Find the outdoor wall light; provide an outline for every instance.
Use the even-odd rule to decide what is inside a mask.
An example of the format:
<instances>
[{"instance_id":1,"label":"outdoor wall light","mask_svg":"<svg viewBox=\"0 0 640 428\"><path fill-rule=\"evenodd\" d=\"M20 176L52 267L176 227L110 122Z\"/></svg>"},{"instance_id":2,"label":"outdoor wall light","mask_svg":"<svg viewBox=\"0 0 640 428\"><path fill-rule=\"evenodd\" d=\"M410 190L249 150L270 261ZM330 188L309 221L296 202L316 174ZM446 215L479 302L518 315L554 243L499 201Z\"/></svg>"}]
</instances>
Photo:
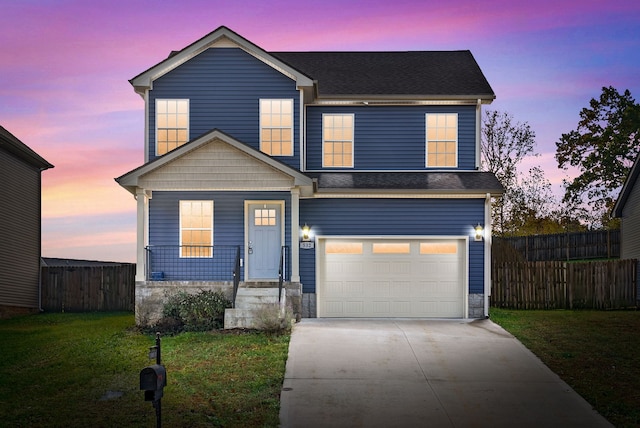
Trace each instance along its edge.
<instances>
[{"instance_id":1,"label":"outdoor wall light","mask_svg":"<svg viewBox=\"0 0 640 428\"><path fill-rule=\"evenodd\" d=\"M310 239L310 228L305 222L305 224L302 228L302 240L305 241L309 241Z\"/></svg>"},{"instance_id":2,"label":"outdoor wall light","mask_svg":"<svg viewBox=\"0 0 640 428\"><path fill-rule=\"evenodd\" d=\"M475 226L474 231L475 229L475 241L482 241L483 237L483 227L479 223Z\"/></svg>"}]
</instances>

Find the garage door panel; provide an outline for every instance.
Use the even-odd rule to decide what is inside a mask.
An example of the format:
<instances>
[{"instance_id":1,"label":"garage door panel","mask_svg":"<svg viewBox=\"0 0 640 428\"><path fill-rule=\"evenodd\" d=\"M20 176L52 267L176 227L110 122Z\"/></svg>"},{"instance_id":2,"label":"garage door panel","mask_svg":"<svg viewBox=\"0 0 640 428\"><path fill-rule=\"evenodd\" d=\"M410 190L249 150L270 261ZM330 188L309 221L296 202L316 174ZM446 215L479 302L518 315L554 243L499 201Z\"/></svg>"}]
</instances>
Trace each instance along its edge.
<instances>
[{"instance_id":1,"label":"garage door panel","mask_svg":"<svg viewBox=\"0 0 640 428\"><path fill-rule=\"evenodd\" d=\"M463 240L390 239L388 245L384 240L363 238L359 241L352 239L342 241L338 239L321 240L318 247L322 255L318 267L318 312L320 317L463 317L464 285L465 285ZM325 244L332 249L358 247L359 253L324 253ZM439 249L445 249L448 254L438 254Z\"/></svg>"},{"instance_id":2,"label":"garage door panel","mask_svg":"<svg viewBox=\"0 0 640 428\"><path fill-rule=\"evenodd\" d=\"M344 284L343 291L343 295L346 297L354 297L361 296L365 293L365 289L363 281L349 281Z\"/></svg>"},{"instance_id":3,"label":"garage door panel","mask_svg":"<svg viewBox=\"0 0 640 428\"><path fill-rule=\"evenodd\" d=\"M371 308L374 316L387 317L390 312L390 303L392 302L386 301L374 301L372 302L371 303Z\"/></svg>"},{"instance_id":4,"label":"garage door panel","mask_svg":"<svg viewBox=\"0 0 640 428\"><path fill-rule=\"evenodd\" d=\"M375 298L376 297L389 297L391 294L390 290L391 286L390 281L375 281L371 283L370 291L370 295Z\"/></svg>"},{"instance_id":5,"label":"garage door panel","mask_svg":"<svg viewBox=\"0 0 640 428\"><path fill-rule=\"evenodd\" d=\"M345 311L348 315L349 316L364 316L364 312L365 308L364 302L360 301L349 301L345 302Z\"/></svg>"},{"instance_id":6,"label":"garage door panel","mask_svg":"<svg viewBox=\"0 0 640 428\"><path fill-rule=\"evenodd\" d=\"M396 302L392 302L392 312L399 314L401 314L396 316L408 316L411 314L412 310L412 302L410 301L394 301Z\"/></svg>"}]
</instances>

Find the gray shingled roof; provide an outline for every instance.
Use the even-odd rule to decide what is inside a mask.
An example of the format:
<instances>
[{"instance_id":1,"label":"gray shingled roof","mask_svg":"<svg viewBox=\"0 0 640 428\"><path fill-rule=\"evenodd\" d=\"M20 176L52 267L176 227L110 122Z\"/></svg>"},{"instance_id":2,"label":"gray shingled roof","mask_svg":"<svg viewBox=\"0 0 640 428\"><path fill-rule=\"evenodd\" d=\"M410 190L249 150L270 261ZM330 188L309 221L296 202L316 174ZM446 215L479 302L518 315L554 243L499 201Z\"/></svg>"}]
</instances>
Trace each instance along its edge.
<instances>
[{"instance_id":1,"label":"gray shingled roof","mask_svg":"<svg viewBox=\"0 0 640 428\"><path fill-rule=\"evenodd\" d=\"M493 173L487 172L470 171L468 172L339 172L317 173L305 173L310 177L317 180L319 192L355 190L387 190L422 191L426 193L485 193L498 194L503 193L503 187Z\"/></svg>"},{"instance_id":2,"label":"gray shingled roof","mask_svg":"<svg viewBox=\"0 0 640 428\"><path fill-rule=\"evenodd\" d=\"M317 81L319 96L391 95L410 96L439 96L495 98L495 94L470 51L419 51L397 52L270 52L270 54Z\"/></svg>"}]
</instances>

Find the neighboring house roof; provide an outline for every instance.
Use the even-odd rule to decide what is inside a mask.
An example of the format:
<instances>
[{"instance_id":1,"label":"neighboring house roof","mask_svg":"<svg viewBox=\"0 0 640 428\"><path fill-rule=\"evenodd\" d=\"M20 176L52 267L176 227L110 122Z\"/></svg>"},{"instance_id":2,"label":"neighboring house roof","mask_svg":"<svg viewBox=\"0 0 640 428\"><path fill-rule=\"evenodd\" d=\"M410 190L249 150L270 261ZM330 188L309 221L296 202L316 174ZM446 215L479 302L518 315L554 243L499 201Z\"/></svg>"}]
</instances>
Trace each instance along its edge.
<instances>
[{"instance_id":1,"label":"neighboring house roof","mask_svg":"<svg viewBox=\"0 0 640 428\"><path fill-rule=\"evenodd\" d=\"M312 180L301 172L257 150L250 146L239 141L227 134L217 129L213 129L197 138L119 177L115 179L120 185L126 188L132 193L135 194L139 179L143 176L161 168L171 162L209 143L214 140L219 140L233 147L267 165L293 178L293 184L301 186L312 186Z\"/></svg>"},{"instance_id":2,"label":"neighboring house roof","mask_svg":"<svg viewBox=\"0 0 640 428\"><path fill-rule=\"evenodd\" d=\"M106 261L95 261L91 260L71 259L59 258L41 257L41 265L44 267L81 267L104 266L119 266L124 265L131 264L133 263L110 262Z\"/></svg>"},{"instance_id":3,"label":"neighboring house roof","mask_svg":"<svg viewBox=\"0 0 640 428\"><path fill-rule=\"evenodd\" d=\"M279 58L317 81L318 96L382 96L386 95L432 97L495 99L495 94L470 51L419 51L397 52L271 52L275 57Z\"/></svg>"},{"instance_id":4,"label":"neighboring house roof","mask_svg":"<svg viewBox=\"0 0 640 428\"><path fill-rule=\"evenodd\" d=\"M4 149L33 166L42 170L43 170L55 167L43 158L8 131L4 127L0 126L0 148Z\"/></svg>"},{"instance_id":5,"label":"neighboring house roof","mask_svg":"<svg viewBox=\"0 0 640 428\"><path fill-rule=\"evenodd\" d=\"M612 211L614 218L621 218L626 203L631 194L633 189L640 174L640 154L636 159L633 166L626 179L622 189Z\"/></svg>"},{"instance_id":6,"label":"neighboring house roof","mask_svg":"<svg viewBox=\"0 0 640 428\"><path fill-rule=\"evenodd\" d=\"M495 94L470 51L466 50L454 51L362 52L268 52L226 27L222 26L179 51L172 51L167 58L131 79L131 83L139 94L143 95L145 90L153 87L153 81L209 48L215 46L238 47L296 81L298 87L315 88L316 96L323 98L365 98L382 100L390 98L396 99L447 100L481 100L488 104L495 98Z\"/></svg>"},{"instance_id":7,"label":"neighboring house roof","mask_svg":"<svg viewBox=\"0 0 640 428\"><path fill-rule=\"evenodd\" d=\"M319 193L326 192L340 192L358 190L366 190L379 191L383 190L394 191L402 190L407 191L420 191L420 193L446 194L457 193L489 193L493 195L498 195L504 192L503 186L498 181L493 173L472 171L466 172L451 171L453 172L346 172L308 173L309 176L317 180L317 188Z\"/></svg>"}]
</instances>

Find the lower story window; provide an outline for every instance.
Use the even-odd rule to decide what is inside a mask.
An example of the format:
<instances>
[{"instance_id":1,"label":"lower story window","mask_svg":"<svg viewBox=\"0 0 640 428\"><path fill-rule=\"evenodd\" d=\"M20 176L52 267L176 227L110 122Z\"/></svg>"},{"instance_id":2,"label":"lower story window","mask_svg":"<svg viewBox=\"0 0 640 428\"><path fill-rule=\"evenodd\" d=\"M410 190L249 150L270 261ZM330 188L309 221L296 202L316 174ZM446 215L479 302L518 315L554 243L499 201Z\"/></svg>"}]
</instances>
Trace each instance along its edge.
<instances>
[{"instance_id":1,"label":"lower story window","mask_svg":"<svg viewBox=\"0 0 640 428\"><path fill-rule=\"evenodd\" d=\"M180 257L195 258L212 257L213 233L213 201L180 201Z\"/></svg>"}]
</instances>

